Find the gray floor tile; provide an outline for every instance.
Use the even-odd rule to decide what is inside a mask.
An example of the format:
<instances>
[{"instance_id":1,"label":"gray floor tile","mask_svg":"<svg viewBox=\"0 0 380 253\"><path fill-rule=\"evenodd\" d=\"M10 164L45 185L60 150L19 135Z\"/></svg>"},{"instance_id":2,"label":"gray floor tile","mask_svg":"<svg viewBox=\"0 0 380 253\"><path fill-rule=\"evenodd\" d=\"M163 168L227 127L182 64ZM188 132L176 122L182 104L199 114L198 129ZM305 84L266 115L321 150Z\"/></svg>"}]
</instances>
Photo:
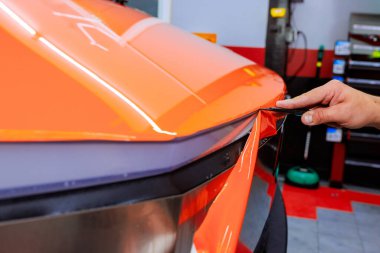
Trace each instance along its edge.
<instances>
[{"instance_id":1,"label":"gray floor tile","mask_svg":"<svg viewBox=\"0 0 380 253\"><path fill-rule=\"evenodd\" d=\"M358 227L359 232L362 242L365 253L376 253L380 252L380 207L377 206L358 203L354 203L354 213Z\"/></svg>"},{"instance_id":2,"label":"gray floor tile","mask_svg":"<svg viewBox=\"0 0 380 253\"><path fill-rule=\"evenodd\" d=\"M343 222L351 224L355 224L355 221L354 216L352 213L339 211L331 210L330 209L318 208L317 210L317 214L318 220L328 221Z\"/></svg>"},{"instance_id":3,"label":"gray floor tile","mask_svg":"<svg viewBox=\"0 0 380 253\"><path fill-rule=\"evenodd\" d=\"M380 224L380 214L370 213L361 213L355 212L357 213L354 213L355 218L358 223L364 225L375 226L379 226Z\"/></svg>"},{"instance_id":4,"label":"gray floor tile","mask_svg":"<svg viewBox=\"0 0 380 253\"><path fill-rule=\"evenodd\" d=\"M364 250L355 216L353 213L351 213L326 209L318 209L318 218L317 223L318 229L319 251L321 253L337 253L364 252Z\"/></svg>"},{"instance_id":5,"label":"gray floor tile","mask_svg":"<svg viewBox=\"0 0 380 253\"><path fill-rule=\"evenodd\" d=\"M326 235L319 234L319 252L322 253L365 253L362 246L360 242L360 240L353 240L350 238L346 238L340 237L338 236L334 237L330 235L326 236Z\"/></svg>"},{"instance_id":6,"label":"gray floor tile","mask_svg":"<svg viewBox=\"0 0 380 253\"><path fill-rule=\"evenodd\" d=\"M305 219L301 219L290 217L288 217L288 253L303 253L307 252L314 253L318 253L318 243L317 226L316 221L312 220Z\"/></svg>"},{"instance_id":7,"label":"gray floor tile","mask_svg":"<svg viewBox=\"0 0 380 253\"><path fill-rule=\"evenodd\" d=\"M323 235L330 236L334 236L348 238L354 239L358 237L359 235L358 227L354 224L350 224L342 222L324 221L319 221L319 219L317 223L318 225L318 233Z\"/></svg>"},{"instance_id":8,"label":"gray floor tile","mask_svg":"<svg viewBox=\"0 0 380 253\"><path fill-rule=\"evenodd\" d=\"M362 238L362 243L364 250L365 253L370 253L374 252L378 253L380 250L380 241L378 240L374 240L370 238L364 238L363 240Z\"/></svg>"},{"instance_id":9,"label":"gray floor tile","mask_svg":"<svg viewBox=\"0 0 380 253\"><path fill-rule=\"evenodd\" d=\"M360 215L356 214L355 216L359 232L360 231L366 234L373 234L377 235L377 237L380 241L380 217L371 215Z\"/></svg>"},{"instance_id":10,"label":"gray floor tile","mask_svg":"<svg viewBox=\"0 0 380 253\"><path fill-rule=\"evenodd\" d=\"M355 216L351 213L347 213L343 212L324 209L318 209L318 218L317 222L319 234L328 237L335 237L349 239L358 241L360 243L358 228L355 220Z\"/></svg>"},{"instance_id":11,"label":"gray floor tile","mask_svg":"<svg viewBox=\"0 0 380 253\"><path fill-rule=\"evenodd\" d=\"M376 214L380 215L380 206L373 205L369 204L365 204L356 202L353 202L352 205L355 213L367 213Z\"/></svg>"},{"instance_id":12,"label":"gray floor tile","mask_svg":"<svg viewBox=\"0 0 380 253\"><path fill-rule=\"evenodd\" d=\"M289 228L293 229L296 231L309 231L312 233L317 233L317 225L316 221L311 219L307 219L292 217L288 217L288 224Z\"/></svg>"},{"instance_id":13,"label":"gray floor tile","mask_svg":"<svg viewBox=\"0 0 380 253\"><path fill-rule=\"evenodd\" d=\"M378 240L374 240L376 241L364 239L363 238L362 242L364 250L365 253L379 253L380 249L380 241Z\"/></svg>"},{"instance_id":14,"label":"gray floor tile","mask_svg":"<svg viewBox=\"0 0 380 253\"><path fill-rule=\"evenodd\" d=\"M376 226L359 226L359 233L361 237L362 240L372 241L376 242L380 242L380 227ZM380 252L380 249L379 250Z\"/></svg>"}]
</instances>

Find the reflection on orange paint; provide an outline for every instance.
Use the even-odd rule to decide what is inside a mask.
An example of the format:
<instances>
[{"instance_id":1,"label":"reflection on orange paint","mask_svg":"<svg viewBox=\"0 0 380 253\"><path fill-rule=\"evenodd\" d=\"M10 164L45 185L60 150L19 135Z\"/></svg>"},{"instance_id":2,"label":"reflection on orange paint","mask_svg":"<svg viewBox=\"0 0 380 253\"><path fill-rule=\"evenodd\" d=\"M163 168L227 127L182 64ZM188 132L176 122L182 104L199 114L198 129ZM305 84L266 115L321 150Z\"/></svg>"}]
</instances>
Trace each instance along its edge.
<instances>
[{"instance_id":1,"label":"reflection on orange paint","mask_svg":"<svg viewBox=\"0 0 380 253\"><path fill-rule=\"evenodd\" d=\"M195 195L189 198L185 198L183 203L179 220L179 224L182 224L189 220L202 210L213 201L225 184L232 170L228 170L213 180L203 188L201 188L199 192Z\"/></svg>"}]
</instances>

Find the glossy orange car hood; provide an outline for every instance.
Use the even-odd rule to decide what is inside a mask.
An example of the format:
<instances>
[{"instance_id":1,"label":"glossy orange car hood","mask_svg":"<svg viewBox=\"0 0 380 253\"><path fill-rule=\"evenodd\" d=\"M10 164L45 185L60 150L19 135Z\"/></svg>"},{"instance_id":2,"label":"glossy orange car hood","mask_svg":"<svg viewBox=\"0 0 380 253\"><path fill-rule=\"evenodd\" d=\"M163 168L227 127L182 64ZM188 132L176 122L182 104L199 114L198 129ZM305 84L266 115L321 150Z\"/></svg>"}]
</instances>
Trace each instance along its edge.
<instances>
[{"instance_id":1,"label":"glossy orange car hood","mask_svg":"<svg viewBox=\"0 0 380 253\"><path fill-rule=\"evenodd\" d=\"M0 141L50 141L73 140L110 140L163 141L191 135L230 121L255 111L264 106L269 106L284 95L284 82L276 74L222 47L210 43L143 13L103 0L0 0L1 75L0 114L2 118L0 126Z\"/></svg>"}]
</instances>

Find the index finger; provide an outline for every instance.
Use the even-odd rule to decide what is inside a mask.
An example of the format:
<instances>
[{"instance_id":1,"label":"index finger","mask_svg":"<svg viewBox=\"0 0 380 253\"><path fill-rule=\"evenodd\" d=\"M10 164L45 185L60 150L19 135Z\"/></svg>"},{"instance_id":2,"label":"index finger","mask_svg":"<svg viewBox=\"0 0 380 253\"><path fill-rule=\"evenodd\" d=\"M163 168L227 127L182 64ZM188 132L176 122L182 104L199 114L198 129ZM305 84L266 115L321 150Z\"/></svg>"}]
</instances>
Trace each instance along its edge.
<instances>
[{"instance_id":1,"label":"index finger","mask_svg":"<svg viewBox=\"0 0 380 253\"><path fill-rule=\"evenodd\" d=\"M286 100L277 101L276 106L289 109L293 109L297 108L308 107L319 104L323 104L326 100L327 101L331 100L333 94L332 90L332 86L330 82L322 86L316 88L299 96Z\"/></svg>"}]
</instances>

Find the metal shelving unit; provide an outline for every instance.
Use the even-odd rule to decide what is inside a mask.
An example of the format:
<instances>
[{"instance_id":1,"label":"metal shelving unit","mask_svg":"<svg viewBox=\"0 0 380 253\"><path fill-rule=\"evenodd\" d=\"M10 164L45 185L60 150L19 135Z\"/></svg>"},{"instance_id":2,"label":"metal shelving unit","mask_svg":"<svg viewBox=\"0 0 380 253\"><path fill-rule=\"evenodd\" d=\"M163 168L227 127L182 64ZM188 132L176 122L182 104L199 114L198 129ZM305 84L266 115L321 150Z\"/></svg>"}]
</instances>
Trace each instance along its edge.
<instances>
[{"instance_id":1,"label":"metal shelving unit","mask_svg":"<svg viewBox=\"0 0 380 253\"><path fill-rule=\"evenodd\" d=\"M338 74L338 78L345 81L345 83L364 92L375 95L380 95L380 15L352 14L350 24L350 31L348 37L350 45L350 53L343 56L338 54L336 57L338 63L344 61L344 73ZM364 174L371 174L379 172L379 176L376 180L380 180L380 131L369 128L363 128L354 130L344 131L344 135L343 142L334 144L334 151L330 181L332 186L342 186L343 182L359 183L367 180L362 180ZM354 176L361 173L360 177ZM361 182L356 182L355 179L360 180Z\"/></svg>"}]
</instances>

